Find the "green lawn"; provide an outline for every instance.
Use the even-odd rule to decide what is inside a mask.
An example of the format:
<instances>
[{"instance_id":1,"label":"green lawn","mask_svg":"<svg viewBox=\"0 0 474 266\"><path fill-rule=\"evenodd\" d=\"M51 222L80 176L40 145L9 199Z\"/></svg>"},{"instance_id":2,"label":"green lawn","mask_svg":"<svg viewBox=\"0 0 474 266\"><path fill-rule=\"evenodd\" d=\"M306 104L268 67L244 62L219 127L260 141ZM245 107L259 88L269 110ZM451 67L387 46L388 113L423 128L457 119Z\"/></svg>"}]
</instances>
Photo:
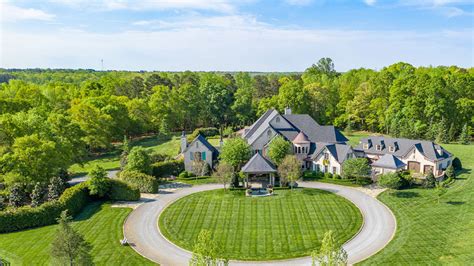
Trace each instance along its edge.
<instances>
[{"instance_id":1,"label":"green lawn","mask_svg":"<svg viewBox=\"0 0 474 266\"><path fill-rule=\"evenodd\" d=\"M441 197L441 201L438 205L435 191L431 189L407 189L394 194L384 192L378 198L387 205L394 213L397 219L397 232L394 238L385 249L362 263L373 265L391 264L408 265L468 265L474 263L474 145L443 144L445 148L461 159L464 169L458 176L457 180L451 186L446 194Z\"/></svg>"},{"instance_id":2,"label":"green lawn","mask_svg":"<svg viewBox=\"0 0 474 266\"><path fill-rule=\"evenodd\" d=\"M138 254L130 247L125 247L120 245L119 240L123 238L122 227L125 219L132 209L127 208L113 208L107 203L102 204L98 202L95 202L86 207L82 213L76 218L73 227L83 234L85 238L92 246L91 254L96 265L152 265L152 263ZM13 265L51 265L51 259L49 254L51 242L53 241L57 229L57 225L52 225L39 228L12 233L4 234L0 234L0 257L7 260Z\"/></svg>"},{"instance_id":3,"label":"green lawn","mask_svg":"<svg viewBox=\"0 0 474 266\"><path fill-rule=\"evenodd\" d=\"M244 197L244 191L230 191L218 190L196 193L183 198L169 206L160 216L159 225L163 234L169 239L185 249L192 250L193 244L199 233L203 229L211 230L215 240L221 248L220 257L245 260L258 260L281 259L309 255L312 250L319 249L321 241L326 231L333 230L339 243L343 243L352 237L359 229L362 223L362 217L358 209L347 200L332 193L320 190L306 189L277 190L275 196L254 198Z\"/></svg>"}]
</instances>

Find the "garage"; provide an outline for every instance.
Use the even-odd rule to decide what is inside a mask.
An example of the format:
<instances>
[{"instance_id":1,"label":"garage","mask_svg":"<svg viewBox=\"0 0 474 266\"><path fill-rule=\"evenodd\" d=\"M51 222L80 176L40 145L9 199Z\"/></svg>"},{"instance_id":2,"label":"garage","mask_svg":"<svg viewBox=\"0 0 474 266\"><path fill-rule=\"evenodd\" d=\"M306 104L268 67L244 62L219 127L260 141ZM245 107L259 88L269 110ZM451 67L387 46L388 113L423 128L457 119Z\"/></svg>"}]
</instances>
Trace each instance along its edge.
<instances>
[{"instance_id":1,"label":"garage","mask_svg":"<svg viewBox=\"0 0 474 266\"><path fill-rule=\"evenodd\" d=\"M418 173L420 173L420 163L415 161L408 161L408 170Z\"/></svg>"}]
</instances>

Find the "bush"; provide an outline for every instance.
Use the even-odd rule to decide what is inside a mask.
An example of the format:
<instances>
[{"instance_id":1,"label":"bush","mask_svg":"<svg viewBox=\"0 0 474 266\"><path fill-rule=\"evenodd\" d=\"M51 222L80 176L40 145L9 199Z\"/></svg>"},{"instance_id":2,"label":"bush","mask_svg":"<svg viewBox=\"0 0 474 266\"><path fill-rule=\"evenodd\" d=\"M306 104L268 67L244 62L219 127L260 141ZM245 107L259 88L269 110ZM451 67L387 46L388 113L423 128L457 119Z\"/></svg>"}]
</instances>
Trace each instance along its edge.
<instances>
[{"instance_id":1,"label":"bush","mask_svg":"<svg viewBox=\"0 0 474 266\"><path fill-rule=\"evenodd\" d=\"M146 174L150 174L152 169L151 168L151 160L150 155L149 155L147 150L146 150L142 147L137 146L137 147L132 148L127 158L127 164L125 167L126 170L134 171L138 171Z\"/></svg>"},{"instance_id":2,"label":"bush","mask_svg":"<svg viewBox=\"0 0 474 266\"><path fill-rule=\"evenodd\" d=\"M24 185L23 185L19 183L16 183L12 185L10 189L9 200L9 204L14 207L19 207L25 204L27 196L26 194Z\"/></svg>"},{"instance_id":3,"label":"bush","mask_svg":"<svg viewBox=\"0 0 474 266\"><path fill-rule=\"evenodd\" d=\"M198 128L193 131L194 132L187 137L188 141L192 141L193 140L200 134L205 137L209 137L219 135L219 131L217 128L213 127L209 127L207 128Z\"/></svg>"},{"instance_id":4,"label":"bush","mask_svg":"<svg viewBox=\"0 0 474 266\"><path fill-rule=\"evenodd\" d=\"M383 187L391 189L398 189L402 186L402 182L401 178L398 173L394 172L395 173L390 173L384 174L379 177L378 184Z\"/></svg>"},{"instance_id":5,"label":"bush","mask_svg":"<svg viewBox=\"0 0 474 266\"><path fill-rule=\"evenodd\" d=\"M436 181L435 177L434 177L433 173L430 172L426 177L424 181L423 182L423 186L426 188L431 188L435 187Z\"/></svg>"},{"instance_id":6,"label":"bush","mask_svg":"<svg viewBox=\"0 0 474 266\"><path fill-rule=\"evenodd\" d=\"M331 179L333 175L331 173L327 172L325 173L324 174L324 178L327 179Z\"/></svg>"},{"instance_id":7,"label":"bush","mask_svg":"<svg viewBox=\"0 0 474 266\"><path fill-rule=\"evenodd\" d=\"M445 172L445 175L447 178L454 179L456 175L455 176L455 171L453 166L452 165L448 166L448 167Z\"/></svg>"},{"instance_id":8,"label":"bush","mask_svg":"<svg viewBox=\"0 0 474 266\"><path fill-rule=\"evenodd\" d=\"M95 195L99 197L100 198L104 197L110 189L110 183L108 182L109 178L107 177L107 173L104 168L98 165L95 165L89 173L88 176L89 176L89 180L87 181L90 192L91 195Z\"/></svg>"},{"instance_id":9,"label":"bush","mask_svg":"<svg viewBox=\"0 0 474 266\"><path fill-rule=\"evenodd\" d=\"M195 177L196 176L192 173L187 171L184 171L180 173L178 177L178 179L190 179Z\"/></svg>"},{"instance_id":10,"label":"bush","mask_svg":"<svg viewBox=\"0 0 474 266\"><path fill-rule=\"evenodd\" d=\"M111 186L108 194L109 198L113 200L130 201L136 201L140 199L140 193L139 189L135 187L120 180L112 179L110 179Z\"/></svg>"},{"instance_id":11,"label":"bush","mask_svg":"<svg viewBox=\"0 0 474 266\"><path fill-rule=\"evenodd\" d=\"M171 158L170 156L166 154L163 154L155 152L150 155L150 159L152 163L160 162L168 160L172 159Z\"/></svg>"},{"instance_id":12,"label":"bush","mask_svg":"<svg viewBox=\"0 0 474 266\"><path fill-rule=\"evenodd\" d=\"M342 177L338 174L334 174L333 177L333 179L342 179Z\"/></svg>"},{"instance_id":13,"label":"bush","mask_svg":"<svg viewBox=\"0 0 474 266\"><path fill-rule=\"evenodd\" d=\"M129 171L127 170L120 173L119 176L120 179L132 185L136 186L139 190L140 192L145 193L154 193L158 192L158 183L157 179L152 176L136 171Z\"/></svg>"},{"instance_id":14,"label":"bush","mask_svg":"<svg viewBox=\"0 0 474 266\"><path fill-rule=\"evenodd\" d=\"M462 164L459 158L455 157L453 161L452 160L452 165L454 168L454 170L458 171L462 170Z\"/></svg>"},{"instance_id":15,"label":"bush","mask_svg":"<svg viewBox=\"0 0 474 266\"><path fill-rule=\"evenodd\" d=\"M152 175L157 178L166 177L164 176L174 175L176 176L184 170L184 164L183 160L171 160L169 161L159 162L152 165Z\"/></svg>"},{"instance_id":16,"label":"bush","mask_svg":"<svg viewBox=\"0 0 474 266\"><path fill-rule=\"evenodd\" d=\"M402 183L402 187L403 187L407 188L412 186L414 183L414 179L410 173L409 171L402 171L398 173L401 179Z\"/></svg>"}]
</instances>

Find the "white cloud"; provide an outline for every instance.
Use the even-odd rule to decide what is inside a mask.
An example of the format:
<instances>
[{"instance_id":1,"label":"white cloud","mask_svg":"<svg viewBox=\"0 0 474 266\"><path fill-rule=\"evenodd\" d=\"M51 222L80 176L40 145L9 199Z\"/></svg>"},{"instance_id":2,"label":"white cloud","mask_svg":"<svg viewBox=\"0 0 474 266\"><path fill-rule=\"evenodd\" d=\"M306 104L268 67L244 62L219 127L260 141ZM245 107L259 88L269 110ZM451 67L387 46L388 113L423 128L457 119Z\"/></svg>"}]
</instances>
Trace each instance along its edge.
<instances>
[{"instance_id":1,"label":"white cloud","mask_svg":"<svg viewBox=\"0 0 474 266\"><path fill-rule=\"evenodd\" d=\"M182 9L201 10L207 10L228 13L235 11L234 5L229 0L143 0L139 1L127 0L101 0L97 1L83 0L50 0L51 2L68 6L72 8L85 9L108 10L162 10Z\"/></svg>"},{"instance_id":2,"label":"white cloud","mask_svg":"<svg viewBox=\"0 0 474 266\"><path fill-rule=\"evenodd\" d=\"M251 17L221 16L214 18L196 18L187 22L183 20L169 21L142 21L135 24L152 26L156 25L157 29L101 34L68 29L52 32L20 32L4 30L5 36L10 36L2 42L1 67L10 68L44 67L63 68L91 68L100 69L100 59L104 59L105 69L150 70L199 70L302 71L322 57L331 57L335 61L337 69L341 71L359 67L380 68L402 60L417 65L458 65L466 67L472 66L473 55L472 42L473 29L446 32L386 31L320 30L278 28L263 24Z\"/></svg>"},{"instance_id":3,"label":"white cloud","mask_svg":"<svg viewBox=\"0 0 474 266\"><path fill-rule=\"evenodd\" d=\"M50 21L54 19L55 15L46 12L38 9L30 8L23 8L13 5L6 1L0 1L0 21L11 22L23 20L31 20Z\"/></svg>"},{"instance_id":4,"label":"white cloud","mask_svg":"<svg viewBox=\"0 0 474 266\"><path fill-rule=\"evenodd\" d=\"M376 1L377 0L364 0L365 4L366 4L370 6L371 6L375 5Z\"/></svg>"},{"instance_id":5,"label":"white cloud","mask_svg":"<svg viewBox=\"0 0 474 266\"><path fill-rule=\"evenodd\" d=\"M306 6L312 3L314 1L312 0L285 0L286 3L290 5L301 6Z\"/></svg>"}]
</instances>

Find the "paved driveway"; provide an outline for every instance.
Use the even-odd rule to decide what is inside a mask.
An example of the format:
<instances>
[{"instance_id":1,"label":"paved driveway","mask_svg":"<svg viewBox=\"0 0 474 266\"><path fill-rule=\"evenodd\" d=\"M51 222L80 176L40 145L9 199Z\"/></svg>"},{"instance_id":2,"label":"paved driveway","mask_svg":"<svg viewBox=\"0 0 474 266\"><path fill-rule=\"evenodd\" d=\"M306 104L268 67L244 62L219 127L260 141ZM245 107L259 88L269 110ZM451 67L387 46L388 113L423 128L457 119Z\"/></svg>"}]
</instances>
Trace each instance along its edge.
<instances>
[{"instance_id":1,"label":"paved driveway","mask_svg":"<svg viewBox=\"0 0 474 266\"><path fill-rule=\"evenodd\" d=\"M158 216L169 204L182 197L197 192L221 188L221 185L211 184L177 189L172 192L162 191L156 198L141 205L130 214L124 225L124 234L131 245L137 252L153 261L163 265L188 265L191 253L171 243L162 236L157 225ZM383 204L374 198L358 190L343 186L316 182L300 182L299 185L303 187L316 188L329 191L346 198L353 202L361 211L364 218L364 223L359 233L343 245L348 254L348 263L354 264L378 252L390 241L396 230L396 220L390 210ZM304 257L294 259L275 261L256 262L240 261L231 261L230 265L311 265L311 257Z\"/></svg>"}]
</instances>

